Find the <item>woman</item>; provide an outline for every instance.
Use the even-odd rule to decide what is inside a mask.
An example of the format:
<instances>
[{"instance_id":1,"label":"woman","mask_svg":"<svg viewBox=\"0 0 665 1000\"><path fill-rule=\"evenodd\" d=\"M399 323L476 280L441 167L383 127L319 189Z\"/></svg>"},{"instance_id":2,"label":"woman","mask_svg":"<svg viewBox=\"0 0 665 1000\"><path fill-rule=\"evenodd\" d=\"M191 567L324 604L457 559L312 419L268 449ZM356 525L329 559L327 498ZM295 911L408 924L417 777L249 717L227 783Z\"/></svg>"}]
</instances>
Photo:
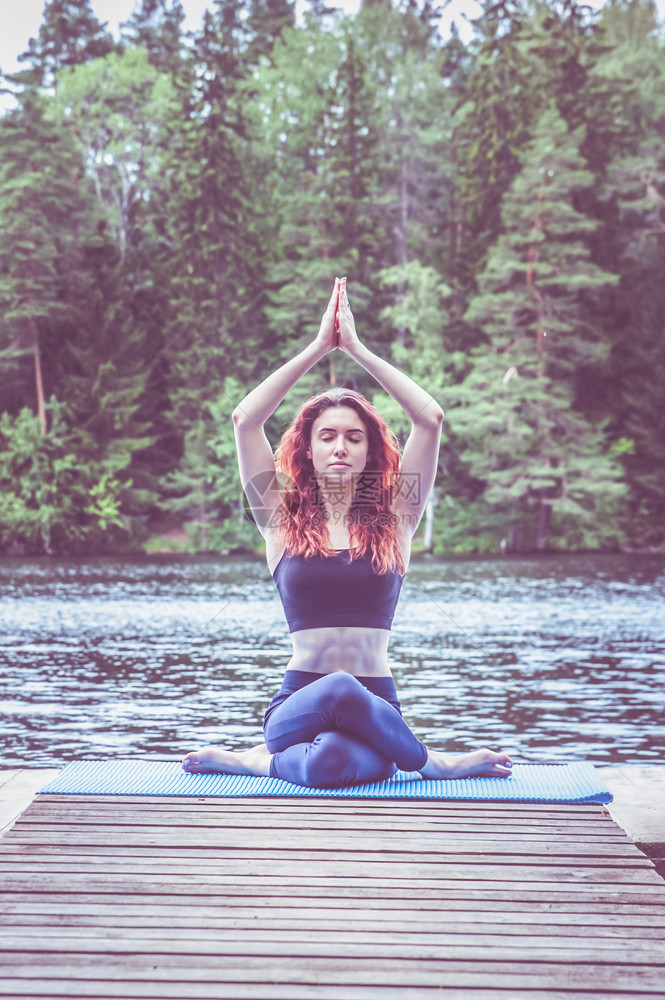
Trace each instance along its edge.
<instances>
[{"instance_id":1,"label":"woman","mask_svg":"<svg viewBox=\"0 0 665 1000\"><path fill-rule=\"evenodd\" d=\"M428 778L452 778L474 775L510 777L512 764L508 755L485 749L455 757L425 748L404 722L387 658L391 622L411 550L411 541L435 477L443 412L436 402L411 379L369 351L358 339L343 279L337 281L315 341L249 393L233 414L241 478L266 545L267 560L281 597L292 638L293 654L287 665L283 685L265 713L265 743L241 753L211 746L188 754L181 765L189 773L214 772L271 776L311 787L336 787L385 779L397 770L418 771ZM375 409L360 395L349 390L332 390L306 402L285 434L274 457L263 426L293 386L318 361L338 347L364 367L402 407L413 423L400 466L396 441ZM253 486L276 468L287 485L252 501Z\"/></svg>"}]
</instances>

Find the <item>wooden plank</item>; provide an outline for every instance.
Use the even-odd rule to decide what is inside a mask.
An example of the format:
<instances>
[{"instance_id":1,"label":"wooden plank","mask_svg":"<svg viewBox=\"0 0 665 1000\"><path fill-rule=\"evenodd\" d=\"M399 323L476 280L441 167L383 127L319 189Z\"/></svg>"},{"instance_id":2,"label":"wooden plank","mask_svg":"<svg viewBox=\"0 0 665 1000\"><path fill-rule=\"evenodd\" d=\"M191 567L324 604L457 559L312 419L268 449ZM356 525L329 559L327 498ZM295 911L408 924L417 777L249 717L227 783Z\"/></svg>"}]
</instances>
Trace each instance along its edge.
<instances>
[{"instance_id":1,"label":"wooden plank","mask_svg":"<svg viewBox=\"0 0 665 1000\"><path fill-rule=\"evenodd\" d=\"M383 807L350 806L341 800L332 805L323 805L323 800L313 800L311 805L306 800L280 799L228 800L163 798L151 800L140 798L142 808L139 817L136 812L136 797L66 796L36 795L27 812L34 822L47 811L55 815L65 815L75 807L77 814L104 815L122 813L139 822L142 815L161 816L167 822L184 817L218 820L222 816L232 820L239 816L244 822L253 820L270 825L290 824L292 814L307 815L312 821L323 822L332 817L351 825L363 817L369 819L372 825L397 822L410 823L414 813L429 823L477 825L480 819L490 818L517 828L523 823L535 826L553 824L562 827L579 824L595 827L602 821L607 830L621 831L604 807L593 806L578 812L574 806L540 807L543 811L535 814L523 806L517 810L498 806L490 810L486 802L482 809L472 808L472 803L455 803L454 808L438 802L419 803L413 800L406 806L397 799L393 806ZM600 808L604 811L600 814L593 812Z\"/></svg>"},{"instance_id":2,"label":"wooden plank","mask_svg":"<svg viewBox=\"0 0 665 1000\"><path fill-rule=\"evenodd\" d=\"M100 804L141 804L141 808L155 804L163 806L181 805L189 809L194 802L211 809L226 811L239 808L265 811L288 812L294 808L321 811L352 811L369 815L392 814L398 809L410 813L414 810L445 812L475 813L504 816L511 813L534 815L534 808L539 815L561 817L562 811L572 817L584 814L598 818L600 809L609 821L613 821L604 807L594 803L573 803L569 804L504 801L445 799L391 799L320 796L247 796L243 797L132 795L108 795L41 793L36 802L57 802L68 804L73 808L80 802L93 802Z\"/></svg>"},{"instance_id":3,"label":"wooden plank","mask_svg":"<svg viewBox=\"0 0 665 1000\"><path fill-rule=\"evenodd\" d=\"M317 800L166 800L162 798L41 796L0 845L0 861L6 873L0 898L1 966L13 990L0 995L27 996L64 996L269 998L336 997L340 1000L429 996L434 989L469 1000L488 1000L494 991L504 1000L552 1000L592 992L603 997L658 996L665 977L665 884L648 860L617 828L602 807L541 807L528 804Z\"/></svg>"},{"instance_id":4,"label":"wooden plank","mask_svg":"<svg viewBox=\"0 0 665 1000\"><path fill-rule=\"evenodd\" d=\"M125 813L115 817L87 816L77 824L77 831L81 836L91 833L108 833L120 829L129 836L145 833L158 833L164 836L173 835L186 831L189 836L207 836L211 834L237 836L245 832L251 837L281 836L287 830L304 835L316 831L322 838L338 836L358 841L368 832L387 839L408 837L413 829L406 822L377 824L357 823L353 827L337 826L332 818L328 821L304 819L300 829L283 823L273 826L262 825L259 818L253 816L246 824L238 817L228 818L226 822L212 822L206 817L194 822L184 817L179 822L161 823L160 814L144 816L141 823L132 823ZM500 842L516 839L525 843L590 843L628 846L633 843L627 836L613 834L607 836L587 826L562 830L560 826L528 827L522 830L512 826L506 827L497 824L492 830L492 838ZM37 823L19 820L11 833L11 839L43 836L47 832L62 834L72 829L63 817L59 816ZM478 827L465 829L462 824L423 824L419 827L419 835L426 840L458 840L478 837Z\"/></svg>"},{"instance_id":5,"label":"wooden plank","mask_svg":"<svg viewBox=\"0 0 665 1000\"><path fill-rule=\"evenodd\" d=\"M358 829L368 824L373 828L398 826L416 828L426 826L434 830L443 827L459 827L465 831L477 831L479 825L498 830L503 826L512 832L529 829L548 831L554 826L561 831L580 829L583 833L591 831L625 839L626 835L613 821L603 807L595 806L600 812L595 815L590 810L561 814L561 808L576 810L578 807L560 807L555 811L539 814L525 809L511 810L499 806L498 810L476 809L474 803L463 803L467 808L444 809L439 803L431 803L432 811L427 811L417 803L397 804L389 810L380 809L375 815L366 808L352 808L343 802L323 807L292 800L285 806L281 800L262 800L262 804L235 806L232 800L226 800L223 806L193 801L185 806L165 809L164 802L142 806L141 811L136 810L136 801L101 802L96 798L71 796L69 802L54 803L50 796L38 796L24 813L20 822L39 824L82 809L84 818L92 809L91 815L109 819L114 822L123 815L133 814L133 821L142 824L147 816L156 817L159 823L168 816L167 822L186 825L190 816L195 824L200 820L213 826L246 825L252 821L265 829L302 826L312 823L342 829Z\"/></svg>"},{"instance_id":6,"label":"wooden plank","mask_svg":"<svg viewBox=\"0 0 665 1000\"><path fill-rule=\"evenodd\" d=\"M377 926L390 930L408 927L466 934L473 927L480 930L486 925L509 928L512 933L519 934L555 928L562 934L579 934L581 930L592 935L611 936L635 933L662 938L665 913L598 912L586 912L571 908L545 906L532 910L512 909L457 909L453 907L431 911L418 906L417 901L387 909L384 901L364 900L335 901L337 906L304 905L275 905L275 900L265 899L260 906L242 906L234 899L223 898L215 905L205 905L195 896L191 905L164 903L157 897L147 902L134 902L132 898L121 903L103 902L104 896L84 896L73 901L54 894L0 903L0 924L11 926L13 921L20 925L46 920L53 926L68 924L75 926L102 922L109 926L165 926L248 927L311 928L321 925L348 928L350 915L354 927ZM431 912L436 913L436 922L432 921Z\"/></svg>"},{"instance_id":7,"label":"wooden plank","mask_svg":"<svg viewBox=\"0 0 665 1000\"><path fill-rule=\"evenodd\" d=\"M212 994L216 1000L388 1000L431 1000L432 990L426 987L393 987L388 995L383 986L332 986L311 983L307 985L271 983L258 984L237 982L233 983L215 982L212 986L207 983L180 982L163 982L159 984L159 1000L210 1000ZM511 989L509 996L501 989L482 988L478 990L466 987L461 990L445 986L445 1000L589 1000L589 992ZM155 1000L154 986L150 982L116 981L80 980L76 981L76 997L101 1000ZM62 997L72 1000L71 985L66 981L38 979L2 979L0 983L0 995L16 998L35 997L39 999ZM645 994L610 990L603 994L602 1000L644 1000ZM651 998L663 995L651 993Z\"/></svg>"},{"instance_id":8,"label":"wooden plank","mask_svg":"<svg viewBox=\"0 0 665 1000\"><path fill-rule=\"evenodd\" d=\"M173 907L127 906L119 913L112 907L88 908L78 907L73 912L42 904L35 913L16 907L0 913L0 927L43 927L47 932L60 928L164 928L168 934L174 927L209 932L234 930L244 933L277 932L277 937L288 924L289 933L319 931L330 933L348 930L351 923L357 931L375 930L378 925L382 934L407 933L468 935L472 929L475 937L486 933L485 928L492 927L498 936L556 936L561 939L583 935L585 942L605 938L625 941L634 938L663 941L663 919L643 916L625 920L617 914L596 915L540 913L536 914L468 912L446 919L438 912L434 928L432 919L418 911L402 910L391 919L383 914L378 922L378 911L344 911L319 909L313 912L299 909L251 910L244 916L234 907L231 916L223 916L221 908L199 907L189 915L175 914Z\"/></svg>"},{"instance_id":9,"label":"wooden plank","mask_svg":"<svg viewBox=\"0 0 665 1000\"><path fill-rule=\"evenodd\" d=\"M146 825L155 823L162 827L196 826L253 828L261 830L294 829L293 814L231 809L224 812L199 806L166 808L162 805L147 806L139 813L128 804L112 807L112 803L100 804L88 800L78 803L76 808L79 826L88 823ZM495 816L493 829L500 833L541 836L552 834L564 836L599 836L630 842L627 834L611 821L601 823L584 818L563 820L560 814L551 818L527 816L517 817ZM418 816L385 814L371 818L371 829L411 831L417 818L418 828L436 833L449 831L467 834L478 832L478 819L467 816L431 815L421 812ZM325 813L298 810L298 818L309 827L353 832L363 827L368 814ZM49 803L33 804L20 820L22 827L39 827L48 823L68 823L72 810L64 804Z\"/></svg>"},{"instance_id":10,"label":"wooden plank","mask_svg":"<svg viewBox=\"0 0 665 1000\"><path fill-rule=\"evenodd\" d=\"M194 846L199 850L217 847L244 852L267 851L266 840L270 840L271 846L300 855L312 852L312 832L301 830L281 831L267 839L265 831L221 828L215 830L182 828L165 831L158 826L132 827L121 825L80 827L74 835L64 825L38 830L14 829L13 835L0 844L0 855L8 855L24 846L53 844L60 850L71 854L80 849L118 845L130 847L144 846L148 837L150 847L189 849ZM589 843L588 839L574 843L558 838L544 838L540 841L526 840L511 836L504 839L460 838L418 834L419 855L450 853L488 855L498 858L519 854L545 861L548 856L559 857L565 855L595 858L621 858L644 864L648 863L646 856L630 842ZM316 851L339 855L341 839L348 851L368 853L409 851L413 837L406 832L401 836L374 831L353 831L349 833L317 830Z\"/></svg>"},{"instance_id":11,"label":"wooden plank","mask_svg":"<svg viewBox=\"0 0 665 1000\"><path fill-rule=\"evenodd\" d=\"M393 958L348 958L341 956L315 963L306 956L273 954L260 958L255 955L231 956L221 963L219 956L199 955L163 955L156 953L136 953L130 956L80 951L41 956L27 950L15 953L3 966L6 976L16 978L70 978L73 993L79 980L143 980L157 985L181 979L188 982L275 983L384 986L389 991L396 987L425 986L432 988L475 988L532 989L587 990L603 994L624 990L663 995L663 967L643 964L629 966L608 962L579 963L536 959L523 951L517 959L499 960L451 958L425 960L419 956L412 960Z\"/></svg>"},{"instance_id":12,"label":"wooden plank","mask_svg":"<svg viewBox=\"0 0 665 1000\"><path fill-rule=\"evenodd\" d=\"M323 898L354 898L361 895L407 900L412 898L415 884L420 897L447 903L447 899L483 900L487 899L601 903L610 901L615 905L665 903L665 884L629 886L605 883L567 882L564 888L556 882L509 881L485 883L480 889L477 880L470 878L466 880L377 880L345 877L323 880L314 876L292 877L286 882L278 877L255 879L261 893L293 898L304 896ZM79 872L49 874L50 887L64 893L85 890L124 895L146 892L177 896L179 892L187 894L195 892L200 896L225 894L241 896L258 890L249 888L245 877L236 881L232 878L168 875L142 877L138 875L102 875ZM29 876L20 873L4 878L5 888L12 888L15 892L24 891L41 892L44 887L44 875L39 873Z\"/></svg>"},{"instance_id":13,"label":"wooden plank","mask_svg":"<svg viewBox=\"0 0 665 1000\"><path fill-rule=\"evenodd\" d=\"M552 864L493 863L490 858L465 864L463 859L418 860L405 856L394 861L370 857L352 857L338 860L314 855L299 859L261 856L183 859L124 856L119 854L111 857L36 858L25 857L19 860L3 861L4 875L42 873L53 875L79 875L88 872L96 877L121 875L127 873L153 875L159 878L217 880L240 874L247 878L277 879L281 884L296 885L312 879L357 879L359 883L407 881L411 887L416 879L421 884L434 886L472 879L477 882L523 884L577 884L582 878L587 884L601 881L607 886L653 887L665 895L663 880L652 867L574 865L568 858Z\"/></svg>"},{"instance_id":14,"label":"wooden plank","mask_svg":"<svg viewBox=\"0 0 665 1000\"><path fill-rule=\"evenodd\" d=\"M224 844L223 839L210 843L199 841L188 846L152 836L149 843L131 838L110 843L101 836L92 843L61 845L49 836L40 843L32 841L0 846L0 861L4 870L12 871L15 864L51 863L55 866L114 863L133 864L153 863L184 867L189 871L217 863L218 852L213 848L221 848L226 862L262 862L277 861L282 865L333 862L340 856L342 843L335 849L325 846L320 850L292 849L281 844L248 846ZM517 848L501 853L491 851L491 844L473 845L458 843L451 846L440 845L440 851L433 852L424 847L418 854L416 863L422 866L490 865L498 870L511 866L559 867L563 865L577 868L586 867L628 870L654 870L654 863L638 849L605 854L579 853L564 846L558 854L554 849L535 853ZM388 850L373 842L363 850L352 850L345 844L344 863L373 865L388 861L394 865L414 864L414 855L408 844L395 844ZM155 848L159 848L159 859L154 857ZM295 836L295 843L306 843Z\"/></svg>"},{"instance_id":15,"label":"wooden plank","mask_svg":"<svg viewBox=\"0 0 665 1000\"><path fill-rule=\"evenodd\" d=\"M84 930L77 926L43 924L4 932L0 944L0 967L10 952L30 952L34 954L63 953L69 951L93 953L110 951L115 955L142 952L163 955L207 955L221 958L243 956L261 957L288 954L321 958L363 958L381 960L392 958L429 961L442 958L486 962L498 957L501 961L522 962L527 948L530 961L557 961L567 963L599 963L608 959L626 966L645 964L665 966L665 940L634 939L626 943L619 938L560 937L550 930L550 934L534 934L533 929L518 938L508 929L501 933L476 930L472 935L430 929L425 932L407 928L390 932L382 926L370 929L338 928L303 929L296 937L290 928L204 928L87 926Z\"/></svg>"},{"instance_id":16,"label":"wooden plank","mask_svg":"<svg viewBox=\"0 0 665 1000\"><path fill-rule=\"evenodd\" d=\"M398 896L384 891L360 894L343 888L323 900L318 891L305 889L290 893L242 886L232 894L179 894L163 889L161 893L146 891L122 893L122 912L130 910L157 912L166 907L179 920L191 908L203 914L221 911L243 913L253 906L256 913L281 912L286 920L294 913L312 913L323 908L327 911L350 911L361 916L367 911L383 920L396 913L421 913L426 917L435 914L438 921L443 913L460 914L462 920L468 912L474 920L499 919L516 914L525 919L542 915L594 922L626 921L634 926L665 925L665 902L632 903L624 896L610 903L603 896L553 900L551 893L530 900L522 896L507 899L495 898L496 893L475 893L471 900L463 894L446 894L445 905L439 894L427 896L409 894ZM55 912L113 907L117 894L113 892L52 891L53 887L40 878L34 885L34 891L22 891L19 897L12 892L0 893L0 906L3 912L40 912L42 907L55 906Z\"/></svg>"}]
</instances>

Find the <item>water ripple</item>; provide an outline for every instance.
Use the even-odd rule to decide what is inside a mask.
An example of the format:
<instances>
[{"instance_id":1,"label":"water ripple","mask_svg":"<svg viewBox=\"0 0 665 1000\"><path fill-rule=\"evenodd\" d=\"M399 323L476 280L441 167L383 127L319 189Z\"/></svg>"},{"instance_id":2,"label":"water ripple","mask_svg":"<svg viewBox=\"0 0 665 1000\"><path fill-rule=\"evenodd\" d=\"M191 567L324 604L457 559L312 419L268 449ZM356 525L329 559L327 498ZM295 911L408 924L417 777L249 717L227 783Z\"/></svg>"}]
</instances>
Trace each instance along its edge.
<instances>
[{"instance_id":1,"label":"water ripple","mask_svg":"<svg viewBox=\"0 0 665 1000\"><path fill-rule=\"evenodd\" d=\"M138 753L173 756L210 740L241 748L260 741L263 710L280 681L290 650L288 633L267 567L260 559L172 559L0 561L0 743L3 765L52 766L73 758ZM453 751L480 745L504 747L521 760L556 761L585 759L619 764L661 760L665 751L665 559L653 557L582 556L550 559L452 562L434 560L412 563L396 618L390 651L405 716L421 739Z\"/></svg>"}]
</instances>

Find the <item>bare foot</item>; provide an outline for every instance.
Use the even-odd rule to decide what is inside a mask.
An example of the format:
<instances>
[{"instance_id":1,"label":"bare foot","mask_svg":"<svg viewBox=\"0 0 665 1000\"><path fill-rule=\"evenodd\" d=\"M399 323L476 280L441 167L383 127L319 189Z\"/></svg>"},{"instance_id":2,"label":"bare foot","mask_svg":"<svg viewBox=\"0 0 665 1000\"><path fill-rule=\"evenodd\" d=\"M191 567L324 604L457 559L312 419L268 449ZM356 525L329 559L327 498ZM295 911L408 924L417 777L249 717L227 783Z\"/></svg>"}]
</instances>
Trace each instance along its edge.
<instances>
[{"instance_id":1,"label":"bare foot","mask_svg":"<svg viewBox=\"0 0 665 1000\"><path fill-rule=\"evenodd\" d=\"M511 776L512 762L507 754L494 752L488 749L483 749L458 756L452 756L436 751L428 750L428 758L425 765L421 770L422 775L427 778L450 779L475 776L482 776L506 778Z\"/></svg>"},{"instance_id":2,"label":"bare foot","mask_svg":"<svg viewBox=\"0 0 665 1000\"><path fill-rule=\"evenodd\" d=\"M272 755L264 743L245 751L232 751L213 746L209 746L187 754L182 762L182 769L188 773L226 773L244 775L269 776Z\"/></svg>"}]
</instances>

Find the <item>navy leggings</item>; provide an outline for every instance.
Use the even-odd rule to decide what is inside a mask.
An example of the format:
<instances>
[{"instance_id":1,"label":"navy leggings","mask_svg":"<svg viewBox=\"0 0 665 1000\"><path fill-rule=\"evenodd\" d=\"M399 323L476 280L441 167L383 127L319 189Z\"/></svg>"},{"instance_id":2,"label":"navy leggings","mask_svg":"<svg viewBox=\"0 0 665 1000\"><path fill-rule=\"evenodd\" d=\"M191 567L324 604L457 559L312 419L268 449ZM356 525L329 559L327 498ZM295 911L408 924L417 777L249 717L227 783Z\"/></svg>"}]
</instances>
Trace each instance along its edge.
<instances>
[{"instance_id":1,"label":"navy leggings","mask_svg":"<svg viewBox=\"0 0 665 1000\"><path fill-rule=\"evenodd\" d=\"M422 769L427 759L427 748L415 737L402 717L393 680L389 677L356 677L343 672L322 675L305 671L287 670L281 690L272 700L264 718L265 742L272 756L270 775L293 783L310 787L331 788L380 780L390 777L398 768L409 771Z\"/></svg>"}]
</instances>

